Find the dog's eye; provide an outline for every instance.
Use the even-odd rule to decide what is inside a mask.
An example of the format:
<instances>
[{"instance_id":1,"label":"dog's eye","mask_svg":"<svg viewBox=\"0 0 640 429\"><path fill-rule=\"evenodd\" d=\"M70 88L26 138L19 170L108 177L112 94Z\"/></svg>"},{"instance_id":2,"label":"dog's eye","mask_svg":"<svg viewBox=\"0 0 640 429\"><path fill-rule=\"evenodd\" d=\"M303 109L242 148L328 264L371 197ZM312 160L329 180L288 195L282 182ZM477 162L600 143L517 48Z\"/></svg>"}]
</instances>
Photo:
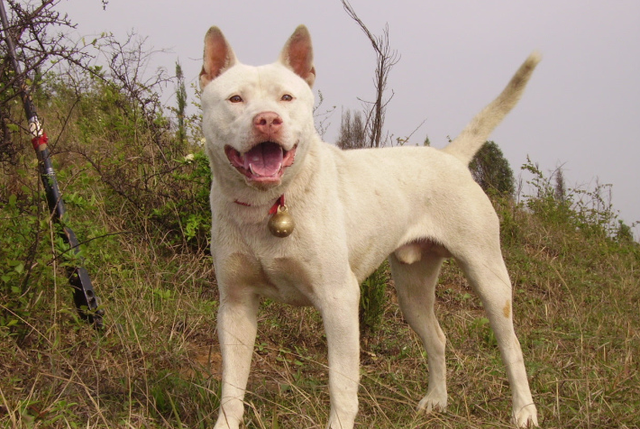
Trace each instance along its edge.
<instances>
[{"instance_id":1,"label":"dog's eye","mask_svg":"<svg viewBox=\"0 0 640 429\"><path fill-rule=\"evenodd\" d=\"M281 98L282 101L291 101L293 100L293 96L289 94L284 94Z\"/></svg>"},{"instance_id":2,"label":"dog's eye","mask_svg":"<svg viewBox=\"0 0 640 429\"><path fill-rule=\"evenodd\" d=\"M239 103L243 101L242 97L238 95L235 95L231 97L230 96L229 101L232 103Z\"/></svg>"}]
</instances>

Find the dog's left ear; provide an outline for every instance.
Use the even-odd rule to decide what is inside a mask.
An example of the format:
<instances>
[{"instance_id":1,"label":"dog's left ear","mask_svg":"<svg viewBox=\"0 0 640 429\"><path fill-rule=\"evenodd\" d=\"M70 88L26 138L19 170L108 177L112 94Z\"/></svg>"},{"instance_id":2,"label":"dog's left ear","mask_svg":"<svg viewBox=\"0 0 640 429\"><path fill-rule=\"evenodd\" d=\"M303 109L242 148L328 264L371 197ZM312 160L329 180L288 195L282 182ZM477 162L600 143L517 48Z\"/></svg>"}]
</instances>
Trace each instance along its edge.
<instances>
[{"instance_id":1,"label":"dog's left ear","mask_svg":"<svg viewBox=\"0 0 640 429\"><path fill-rule=\"evenodd\" d=\"M311 39L309 31L304 25L300 25L296 29L285 45L280 55L279 61L292 70L309 84L311 87L315 81L316 73L313 64L313 53Z\"/></svg>"}]
</instances>

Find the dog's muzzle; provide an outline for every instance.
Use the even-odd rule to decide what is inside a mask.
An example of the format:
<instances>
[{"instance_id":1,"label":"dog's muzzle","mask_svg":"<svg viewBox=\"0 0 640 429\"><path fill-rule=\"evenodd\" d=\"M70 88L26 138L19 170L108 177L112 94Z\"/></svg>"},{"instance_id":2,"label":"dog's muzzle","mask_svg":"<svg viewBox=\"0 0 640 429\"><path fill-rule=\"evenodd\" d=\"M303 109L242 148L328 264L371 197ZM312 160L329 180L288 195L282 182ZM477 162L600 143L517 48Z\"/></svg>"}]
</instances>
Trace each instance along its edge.
<instances>
[{"instance_id":1,"label":"dog's muzzle","mask_svg":"<svg viewBox=\"0 0 640 429\"><path fill-rule=\"evenodd\" d=\"M297 147L297 143L291 150L285 150L280 144L268 141L264 142L258 144L248 151L243 154L230 146L224 146L225 153L231 165L235 168L250 181L268 184L269 183L279 183L284 173L285 169L293 164Z\"/></svg>"}]
</instances>

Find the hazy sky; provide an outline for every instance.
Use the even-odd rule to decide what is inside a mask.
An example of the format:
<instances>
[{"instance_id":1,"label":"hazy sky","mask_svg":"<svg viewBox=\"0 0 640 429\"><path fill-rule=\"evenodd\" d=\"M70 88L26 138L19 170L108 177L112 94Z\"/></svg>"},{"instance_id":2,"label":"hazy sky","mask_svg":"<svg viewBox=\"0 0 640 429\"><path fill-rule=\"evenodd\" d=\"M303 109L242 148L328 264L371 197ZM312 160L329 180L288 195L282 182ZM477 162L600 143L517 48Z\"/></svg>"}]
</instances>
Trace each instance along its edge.
<instances>
[{"instance_id":1,"label":"hazy sky","mask_svg":"<svg viewBox=\"0 0 640 429\"><path fill-rule=\"evenodd\" d=\"M433 146L444 147L448 135L454 138L474 115L498 94L525 57L534 49L542 51L543 59L519 105L492 136L508 158L517 177L527 155L547 173L562 164L568 186L592 189L596 182L613 184L613 204L628 224L640 219L640 165L640 0L593 1L589 0L454 0L444 1L408 0L350 0L353 6L372 32L379 34L388 23L392 45L402 57L391 73L387 87L395 94L388 108L386 128L395 137L406 137L425 121L410 141L421 144L428 134ZM342 109L362 107L358 99L370 100L373 96L374 55L367 38L343 10L339 0L214 1L210 0L109 0L106 11L99 0L63 0L58 7L79 24L79 35L94 35L106 30L123 39L130 30L148 38L149 47L171 51L157 57L156 62L173 72L176 58L182 63L188 82L195 82L201 65L203 35L212 24L220 27L242 62L257 65L275 61L284 43L298 24L306 24L313 37L317 78L315 87L325 98L320 111L336 106L325 140L335 141Z\"/></svg>"}]
</instances>

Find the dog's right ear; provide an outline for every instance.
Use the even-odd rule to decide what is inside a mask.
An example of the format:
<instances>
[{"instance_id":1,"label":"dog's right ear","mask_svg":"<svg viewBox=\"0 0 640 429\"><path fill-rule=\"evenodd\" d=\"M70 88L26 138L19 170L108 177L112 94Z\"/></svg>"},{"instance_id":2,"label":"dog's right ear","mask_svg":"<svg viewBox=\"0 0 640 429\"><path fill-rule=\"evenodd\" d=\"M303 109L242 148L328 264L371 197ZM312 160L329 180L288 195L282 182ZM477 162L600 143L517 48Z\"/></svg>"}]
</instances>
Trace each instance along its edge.
<instances>
[{"instance_id":1,"label":"dog's right ear","mask_svg":"<svg viewBox=\"0 0 640 429\"><path fill-rule=\"evenodd\" d=\"M214 79L237 62L236 56L219 28L214 26L209 29L205 36L204 43L203 66L200 75L200 88L203 89Z\"/></svg>"}]
</instances>

